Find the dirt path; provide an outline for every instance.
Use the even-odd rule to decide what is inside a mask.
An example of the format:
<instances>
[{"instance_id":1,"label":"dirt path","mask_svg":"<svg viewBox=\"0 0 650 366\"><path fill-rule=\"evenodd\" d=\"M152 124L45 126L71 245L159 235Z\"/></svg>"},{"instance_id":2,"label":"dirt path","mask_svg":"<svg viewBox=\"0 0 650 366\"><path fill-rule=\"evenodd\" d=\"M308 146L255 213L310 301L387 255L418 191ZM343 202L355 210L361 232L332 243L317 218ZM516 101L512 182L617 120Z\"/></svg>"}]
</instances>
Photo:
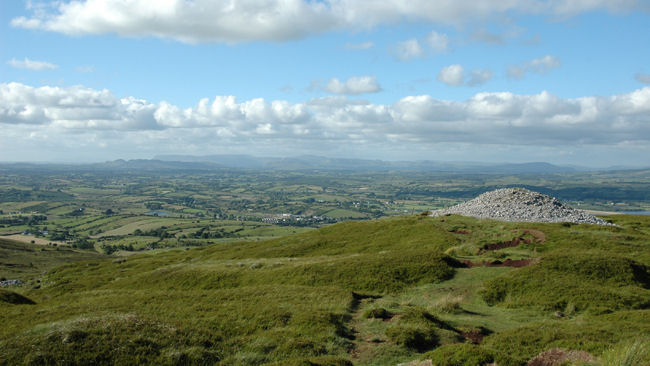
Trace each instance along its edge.
<instances>
[{"instance_id":1,"label":"dirt path","mask_svg":"<svg viewBox=\"0 0 650 366\"><path fill-rule=\"evenodd\" d=\"M365 304L373 303L380 296L372 296L353 293L354 300L351 307L351 319L349 324L349 328L354 337L353 342L354 346L349 352L353 360L360 361L369 360L373 358L377 345L384 342L384 339L379 339L375 334L370 332L362 323L367 321L363 316L361 309Z\"/></svg>"}]
</instances>

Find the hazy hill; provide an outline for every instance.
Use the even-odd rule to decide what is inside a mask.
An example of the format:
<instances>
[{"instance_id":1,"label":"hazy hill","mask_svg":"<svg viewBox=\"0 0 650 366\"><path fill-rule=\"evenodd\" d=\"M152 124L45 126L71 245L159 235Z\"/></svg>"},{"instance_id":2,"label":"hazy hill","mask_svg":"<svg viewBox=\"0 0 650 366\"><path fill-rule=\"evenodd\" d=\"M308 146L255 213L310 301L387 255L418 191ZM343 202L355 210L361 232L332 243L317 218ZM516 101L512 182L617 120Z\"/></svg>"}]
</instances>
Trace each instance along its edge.
<instances>
[{"instance_id":1,"label":"hazy hill","mask_svg":"<svg viewBox=\"0 0 650 366\"><path fill-rule=\"evenodd\" d=\"M163 161L197 163L212 163L232 168L293 170L319 169L336 170L378 171L393 170L403 170L459 172L493 173L506 174L522 174L533 173L540 174L573 172L577 169L570 167L562 167L542 162L537 162L517 164L491 164L464 162L448 163L429 161L390 161L355 159L335 158L307 155L288 158L262 157L255 157L248 155L212 155L202 156L180 155L158 155L153 159Z\"/></svg>"}]
</instances>

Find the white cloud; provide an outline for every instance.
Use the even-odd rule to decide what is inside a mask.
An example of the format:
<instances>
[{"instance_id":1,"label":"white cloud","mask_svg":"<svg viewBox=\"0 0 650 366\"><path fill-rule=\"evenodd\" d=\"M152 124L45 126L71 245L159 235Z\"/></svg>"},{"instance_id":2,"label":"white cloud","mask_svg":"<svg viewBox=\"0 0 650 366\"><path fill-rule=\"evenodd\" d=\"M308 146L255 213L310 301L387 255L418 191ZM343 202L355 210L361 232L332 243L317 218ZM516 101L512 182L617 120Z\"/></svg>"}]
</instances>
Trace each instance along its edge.
<instances>
[{"instance_id":1,"label":"white cloud","mask_svg":"<svg viewBox=\"0 0 650 366\"><path fill-rule=\"evenodd\" d=\"M149 36L174 39L189 43L206 42L277 41L290 40L333 30L348 29L355 30L402 22L426 22L438 24L458 24L512 13L531 14L540 14L564 17L601 9L613 12L650 9L644 0L585 0L579 1L509 0L442 1L434 2L427 0L392 0L388 1L342 0L309 1L305 0L245 0L222 2L207 0L168 0L164 1L146 0L80 0L54 2L49 6L27 6L33 15L14 18L11 22L12 26L33 29L40 29L74 35L115 33L122 36L135 37Z\"/></svg>"},{"instance_id":2,"label":"white cloud","mask_svg":"<svg viewBox=\"0 0 650 366\"><path fill-rule=\"evenodd\" d=\"M464 69L461 65L455 64L454 65L450 65L442 68L440 72L437 77L438 80L448 85L455 86L459 86L463 84L464 80Z\"/></svg>"},{"instance_id":3,"label":"white cloud","mask_svg":"<svg viewBox=\"0 0 650 366\"><path fill-rule=\"evenodd\" d=\"M35 125L50 124L65 130L74 129L136 130L162 128L153 120L154 105L131 97L118 99L109 90L97 90L76 86L68 88L46 87L35 88L18 83L0 84L0 123L9 124L28 124Z\"/></svg>"},{"instance_id":4,"label":"white cloud","mask_svg":"<svg viewBox=\"0 0 650 366\"><path fill-rule=\"evenodd\" d=\"M374 42L364 42L362 43L346 43L345 48L345 49L352 50L364 50L369 49L375 46Z\"/></svg>"},{"instance_id":5,"label":"white cloud","mask_svg":"<svg viewBox=\"0 0 650 366\"><path fill-rule=\"evenodd\" d=\"M381 91L381 87L377 81L375 76L361 76L357 77L351 77L343 83L337 78L332 78L323 89L329 92L337 94L350 95L356 95L368 93L375 93Z\"/></svg>"},{"instance_id":6,"label":"white cloud","mask_svg":"<svg viewBox=\"0 0 650 366\"><path fill-rule=\"evenodd\" d=\"M470 35L470 39L474 41L481 42L494 45L505 44L504 36L500 34L490 32L486 29L479 29Z\"/></svg>"},{"instance_id":7,"label":"white cloud","mask_svg":"<svg viewBox=\"0 0 650 366\"><path fill-rule=\"evenodd\" d=\"M33 70L37 71L46 70L52 70L58 68L58 66L54 64L48 62L31 60L26 57L23 61L14 59L7 61L7 64L13 67L17 68Z\"/></svg>"},{"instance_id":8,"label":"white cloud","mask_svg":"<svg viewBox=\"0 0 650 366\"><path fill-rule=\"evenodd\" d=\"M420 58L424 56L424 51L416 39L412 39L398 43L394 51L396 58L401 61L409 61L416 58Z\"/></svg>"},{"instance_id":9,"label":"white cloud","mask_svg":"<svg viewBox=\"0 0 650 366\"><path fill-rule=\"evenodd\" d=\"M627 93L606 97L590 96L572 99L563 99L547 92L530 95L519 95L507 92L477 94L465 101L440 100L428 95L404 97L392 104L375 104L361 100L351 100L341 96L314 99L303 103L257 99L239 102L233 95L201 99L194 107L182 108L166 102L152 103L132 97L119 98L107 90L96 90L79 86L65 88L47 87L36 88L18 83L0 84L0 121L4 151L17 148L14 144L32 139L31 146L40 149L53 149L60 144L78 148L79 136L92 137L93 144L119 145L131 152L136 146L143 152L179 146L186 150L205 151L214 146L245 150L254 146L268 148L271 153L283 147L293 152L335 149L340 146L366 148L372 147L385 152L397 147L413 151L425 149L432 144L458 144L547 146L607 145L650 146L650 86ZM14 141L6 136L23 136Z\"/></svg>"},{"instance_id":10,"label":"white cloud","mask_svg":"<svg viewBox=\"0 0 650 366\"><path fill-rule=\"evenodd\" d=\"M484 84L492 78L493 72L488 69L474 69L469 74L469 78L467 81L466 79L464 67L458 64L454 64L442 68L437 77L437 80L451 86L459 86L463 85L472 86L478 86Z\"/></svg>"},{"instance_id":11,"label":"white cloud","mask_svg":"<svg viewBox=\"0 0 650 366\"><path fill-rule=\"evenodd\" d=\"M426 40L427 43L432 50L437 53L443 53L447 52L449 45L449 37L445 34L432 31L427 35Z\"/></svg>"},{"instance_id":12,"label":"white cloud","mask_svg":"<svg viewBox=\"0 0 650 366\"><path fill-rule=\"evenodd\" d=\"M493 75L493 71L486 69L475 69L470 72L469 80L467 82L467 86L476 86L481 85L485 83L491 79Z\"/></svg>"},{"instance_id":13,"label":"white cloud","mask_svg":"<svg viewBox=\"0 0 650 366\"><path fill-rule=\"evenodd\" d=\"M520 79L524 77L526 73L531 72L540 74L544 74L553 69L561 67L561 62L558 58L548 55L529 61L521 63L517 65L510 66L507 71L508 76L516 79Z\"/></svg>"},{"instance_id":14,"label":"white cloud","mask_svg":"<svg viewBox=\"0 0 650 366\"><path fill-rule=\"evenodd\" d=\"M647 84L650 84L650 74L637 73L636 75L635 73L635 79L639 82Z\"/></svg>"}]
</instances>

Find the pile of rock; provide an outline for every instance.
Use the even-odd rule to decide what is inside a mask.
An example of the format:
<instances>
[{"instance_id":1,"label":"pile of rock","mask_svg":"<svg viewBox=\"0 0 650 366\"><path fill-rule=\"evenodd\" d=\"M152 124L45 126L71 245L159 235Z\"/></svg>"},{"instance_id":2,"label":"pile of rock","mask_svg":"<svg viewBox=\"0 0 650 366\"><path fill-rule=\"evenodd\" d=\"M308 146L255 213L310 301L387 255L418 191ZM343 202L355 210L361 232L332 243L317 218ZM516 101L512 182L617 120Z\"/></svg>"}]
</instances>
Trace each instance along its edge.
<instances>
[{"instance_id":1,"label":"pile of rock","mask_svg":"<svg viewBox=\"0 0 650 366\"><path fill-rule=\"evenodd\" d=\"M4 281L0 281L0 287L17 286L18 286L24 283L20 280L2 280Z\"/></svg>"},{"instance_id":2,"label":"pile of rock","mask_svg":"<svg viewBox=\"0 0 650 366\"><path fill-rule=\"evenodd\" d=\"M564 205L556 199L547 195L521 188L504 188L482 194L474 199L446 209L433 211L431 215L436 216L451 214L516 222L565 222L583 224L612 225L612 224L583 211Z\"/></svg>"}]
</instances>

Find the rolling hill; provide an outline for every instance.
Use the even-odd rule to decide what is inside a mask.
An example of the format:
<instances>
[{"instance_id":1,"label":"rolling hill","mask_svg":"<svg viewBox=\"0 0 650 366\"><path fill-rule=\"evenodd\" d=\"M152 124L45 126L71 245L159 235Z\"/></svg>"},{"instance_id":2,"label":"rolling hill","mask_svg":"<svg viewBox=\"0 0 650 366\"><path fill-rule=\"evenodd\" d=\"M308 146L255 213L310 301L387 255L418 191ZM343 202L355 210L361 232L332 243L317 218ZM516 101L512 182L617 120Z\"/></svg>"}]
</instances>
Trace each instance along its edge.
<instances>
[{"instance_id":1,"label":"rolling hill","mask_svg":"<svg viewBox=\"0 0 650 366\"><path fill-rule=\"evenodd\" d=\"M564 223L513 223L454 216L417 216L337 224L317 230L263 242L217 244L205 247L149 252L124 258L100 258L71 263L50 270L29 285L5 288L0 299L26 298L31 301L0 301L0 364L76 364L383 365L428 359L439 365L522 365L542 352L558 348L586 352L601 364L623 350L631 350L645 362L650 361L647 351L650 334L650 217L620 215L609 218L618 226L579 225ZM22 275L8 271L5 277Z\"/></svg>"}]
</instances>

